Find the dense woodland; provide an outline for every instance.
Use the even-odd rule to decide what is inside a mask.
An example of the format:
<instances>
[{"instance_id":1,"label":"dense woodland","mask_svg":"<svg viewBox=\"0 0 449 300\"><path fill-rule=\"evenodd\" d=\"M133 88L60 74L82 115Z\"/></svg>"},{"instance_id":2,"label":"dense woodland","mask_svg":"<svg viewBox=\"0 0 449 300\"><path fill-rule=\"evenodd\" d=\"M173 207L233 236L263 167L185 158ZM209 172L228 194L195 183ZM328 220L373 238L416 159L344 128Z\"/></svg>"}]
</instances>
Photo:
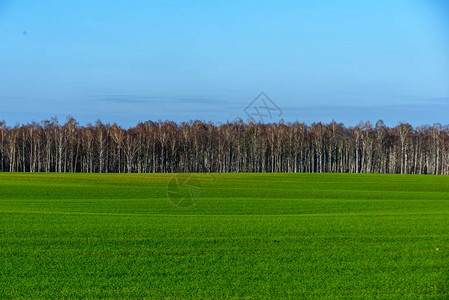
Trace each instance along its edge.
<instances>
[{"instance_id":1,"label":"dense woodland","mask_svg":"<svg viewBox=\"0 0 449 300\"><path fill-rule=\"evenodd\" d=\"M221 124L206 123L199 121L178 124L173 122L143 122L132 128L126 129L98 121L95 125L81 126L70 116L64 124L60 124L56 118L9 128L4 122L0 122L0 170L12 172L82 172L115 173L136 172L142 173L169 172L314 172L369 173L432 174L449 175L449 127L440 125L413 127L406 123L389 128L380 120L374 125L368 122L352 127L346 127L340 123L332 122L328 124L316 123L309 125L300 122L266 124L237 122Z\"/></svg>"}]
</instances>

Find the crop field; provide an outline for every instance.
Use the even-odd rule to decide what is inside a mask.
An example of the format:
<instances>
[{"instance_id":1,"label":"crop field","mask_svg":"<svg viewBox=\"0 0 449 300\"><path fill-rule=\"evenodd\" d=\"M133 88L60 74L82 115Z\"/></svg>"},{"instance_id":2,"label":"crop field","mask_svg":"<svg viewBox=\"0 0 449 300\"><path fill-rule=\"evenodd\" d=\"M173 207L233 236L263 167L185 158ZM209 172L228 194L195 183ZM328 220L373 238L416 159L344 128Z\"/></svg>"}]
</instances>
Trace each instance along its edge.
<instances>
[{"instance_id":1,"label":"crop field","mask_svg":"<svg viewBox=\"0 0 449 300\"><path fill-rule=\"evenodd\" d=\"M439 176L352 174L38 174L0 173L0 298L100 298L318 298L420 298L449 299L449 177Z\"/></svg>"}]
</instances>

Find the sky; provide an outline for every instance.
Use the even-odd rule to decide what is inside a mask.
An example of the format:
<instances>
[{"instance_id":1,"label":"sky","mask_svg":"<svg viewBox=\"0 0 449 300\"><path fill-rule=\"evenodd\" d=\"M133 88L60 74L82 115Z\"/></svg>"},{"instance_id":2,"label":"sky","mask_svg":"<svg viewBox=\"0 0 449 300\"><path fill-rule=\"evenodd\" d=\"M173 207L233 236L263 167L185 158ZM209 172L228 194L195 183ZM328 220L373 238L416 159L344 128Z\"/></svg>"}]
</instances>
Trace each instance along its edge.
<instances>
[{"instance_id":1,"label":"sky","mask_svg":"<svg viewBox=\"0 0 449 300\"><path fill-rule=\"evenodd\" d=\"M62 123L69 114L83 125L98 119L128 127L145 120L171 120L177 122L196 120L223 122L252 117L254 121L275 122L281 119L287 122L298 121L307 123L337 121L352 127L361 121L376 121L381 119L391 126L404 122L418 125L449 122L449 0L361 0L223 1L178 1L170 0L98 1L72 0L56 1L0 0L0 119L11 125L43 120L56 116Z\"/></svg>"}]
</instances>

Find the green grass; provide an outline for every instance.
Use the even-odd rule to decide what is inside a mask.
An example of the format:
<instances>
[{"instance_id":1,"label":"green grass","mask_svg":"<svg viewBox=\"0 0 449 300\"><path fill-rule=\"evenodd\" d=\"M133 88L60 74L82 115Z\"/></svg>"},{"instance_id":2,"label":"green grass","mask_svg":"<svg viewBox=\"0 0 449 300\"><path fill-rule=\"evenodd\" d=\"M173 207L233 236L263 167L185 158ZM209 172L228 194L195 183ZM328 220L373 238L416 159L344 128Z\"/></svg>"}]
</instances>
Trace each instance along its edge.
<instances>
[{"instance_id":1,"label":"green grass","mask_svg":"<svg viewBox=\"0 0 449 300\"><path fill-rule=\"evenodd\" d=\"M420 298L449 299L449 177L438 176L339 174L251 174L195 175L190 182L199 188L194 191L196 205L191 206L190 187L181 188L181 196L169 192L173 202L181 201L180 206L173 205L167 197L167 191L175 191L169 182L173 174L6 174L0 176L0 298L81 298L111 297L116 298L318 298ZM181 182L191 175L177 175Z\"/></svg>"}]
</instances>

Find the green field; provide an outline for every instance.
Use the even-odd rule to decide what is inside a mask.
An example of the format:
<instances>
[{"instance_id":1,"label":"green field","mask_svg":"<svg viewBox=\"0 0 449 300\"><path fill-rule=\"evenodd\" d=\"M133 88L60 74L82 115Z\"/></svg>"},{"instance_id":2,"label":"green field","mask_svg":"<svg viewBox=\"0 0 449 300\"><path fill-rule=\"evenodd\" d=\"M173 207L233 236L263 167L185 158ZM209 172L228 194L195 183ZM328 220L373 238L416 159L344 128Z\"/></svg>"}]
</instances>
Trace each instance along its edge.
<instances>
[{"instance_id":1,"label":"green field","mask_svg":"<svg viewBox=\"0 0 449 300\"><path fill-rule=\"evenodd\" d=\"M173 174L2 174L0 178L0 298L37 298L41 297L94 298L102 297L123 298L284 298L422 298L449 299L449 177L437 176L344 174L264 174L176 175L179 183L186 181L194 187L173 185Z\"/></svg>"}]
</instances>

